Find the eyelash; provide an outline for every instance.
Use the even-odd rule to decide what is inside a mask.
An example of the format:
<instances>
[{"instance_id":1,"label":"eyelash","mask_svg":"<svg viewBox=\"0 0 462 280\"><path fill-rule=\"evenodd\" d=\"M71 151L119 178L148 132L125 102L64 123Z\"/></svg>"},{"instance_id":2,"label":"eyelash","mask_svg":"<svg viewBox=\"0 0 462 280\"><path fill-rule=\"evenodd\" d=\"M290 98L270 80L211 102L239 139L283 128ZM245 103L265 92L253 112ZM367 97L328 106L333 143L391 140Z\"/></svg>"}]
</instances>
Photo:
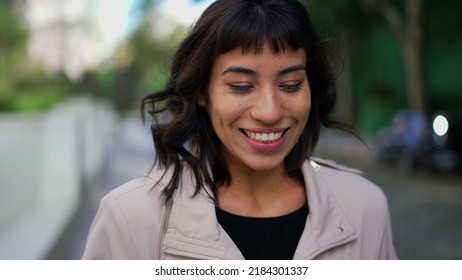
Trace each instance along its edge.
<instances>
[{"instance_id":1,"label":"eyelash","mask_svg":"<svg viewBox=\"0 0 462 280\"><path fill-rule=\"evenodd\" d=\"M229 85L230 89L235 92L238 92L243 93L251 91L254 87L251 85ZM298 84L291 84L283 85L279 86L280 89L286 92L296 92L300 90L301 88L301 83L296 83Z\"/></svg>"},{"instance_id":2,"label":"eyelash","mask_svg":"<svg viewBox=\"0 0 462 280\"><path fill-rule=\"evenodd\" d=\"M253 88L253 86L249 85L229 85L230 89L234 92L238 92L243 93L251 91Z\"/></svg>"},{"instance_id":3,"label":"eyelash","mask_svg":"<svg viewBox=\"0 0 462 280\"><path fill-rule=\"evenodd\" d=\"M300 90L301 88L301 83L296 83L298 84L293 84L281 85L280 88L285 91L288 92L296 92Z\"/></svg>"}]
</instances>

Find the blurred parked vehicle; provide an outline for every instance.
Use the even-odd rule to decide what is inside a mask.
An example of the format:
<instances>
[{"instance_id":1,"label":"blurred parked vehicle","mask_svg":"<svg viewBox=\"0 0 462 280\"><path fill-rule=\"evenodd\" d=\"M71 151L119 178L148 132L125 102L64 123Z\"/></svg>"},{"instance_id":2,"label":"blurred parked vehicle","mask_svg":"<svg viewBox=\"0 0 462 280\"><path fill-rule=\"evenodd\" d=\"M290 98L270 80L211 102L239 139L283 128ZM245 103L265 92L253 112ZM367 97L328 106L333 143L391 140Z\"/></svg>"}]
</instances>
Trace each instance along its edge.
<instances>
[{"instance_id":1,"label":"blurred parked vehicle","mask_svg":"<svg viewBox=\"0 0 462 280\"><path fill-rule=\"evenodd\" d=\"M460 112L449 112L439 111L434 116L432 120L431 152L426 159L428 164L432 163L435 168L442 170L452 170L462 166L462 121Z\"/></svg>"},{"instance_id":2,"label":"blurred parked vehicle","mask_svg":"<svg viewBox=\"0 0 462 280\"><path fill-rule=\"evenodd\" d=\"M407 171L416 169L418 167L428 167L435 170L446 171L453 170L462 167L462 134L461 115L456 112L437 111L434 115L428 115L420 111L407 109L399 111L394 117L390 125L380 132L377 140L379 160L386 162L394 162L398 164L400 168Z\"/></svg>"}]
</instances>

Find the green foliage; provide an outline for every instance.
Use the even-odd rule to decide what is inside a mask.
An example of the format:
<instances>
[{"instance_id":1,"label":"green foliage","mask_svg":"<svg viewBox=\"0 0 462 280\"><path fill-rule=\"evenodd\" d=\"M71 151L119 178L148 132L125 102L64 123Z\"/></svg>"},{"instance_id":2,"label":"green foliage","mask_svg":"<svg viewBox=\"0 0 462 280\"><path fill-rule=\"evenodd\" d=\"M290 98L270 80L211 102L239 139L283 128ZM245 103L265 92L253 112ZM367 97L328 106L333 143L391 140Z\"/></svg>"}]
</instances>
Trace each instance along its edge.
<instances>
[{"instance_id":1,"label":"green foliage","mask_svg":"<svg viewBox=\"0 0 462 280\"><path fill-rule=\"evenodd\" d=\"M24 46L27 36L25 29L23 29L12 8L12 7L5 2L1 2L0 5L0 104L6 104L8 99L12 96L12 92L15 86L16 78L23 64L22 61L25 53ZM7 105L0 106L0 108Z\"/></svg>"},{"instance_id":2,"label":"green foliage","mask_svg":"<svg viewBox=\"0 0 462 280\"><path fill-rule=\"evenodd\" d=\"M11 7L5 1L0 4L0 57L3 57L7 54L13 51L17 48L21 48L25 42L27 38L27 33L25 29L21 25L19 21Z\"/></svg>"},{"instance_id":3,"label":"green foliage","mask_svg":"<svg viewBox=\"0 0 462 280\"><path fill-rule=\"evenodd\" d=\"M430 106L433 111L439 108L462 108L462 84L460 81L460 74L462 71L462 18L459 13L462 9L462 1L454 0L447 0L443 2L427 1L427 7L425 11L425 30L424 39L425 49L424 49L426 86L430 101Z\"/></svg>"},{"instance_id":4,"label":"green foliage","mask_svg":"<svg viewBox=\"0 0 462 280\"><path fill-rule=\"evenodd\" d=\"M45 110L61 100L66 96L65 91L59 85L59 81L51 79L40 67L30 62L25 48L28 34L26 30L22 25L12 6L12 1L3 1L0 4L0 111L15 111L28 112Z\"/></svg>"},{"instance_id":5,"label":"green foliage","mask_svg":"<svg viewBox=\"0 0 462 280\"><path fill-rule=\"evenodd\" d=\"M27 60L27 56L24 50L16 50L3 57L1 61L2 65L0 69L0 111L37 111L47 109L57 102L63 99L66 95L65 87L66 83L63 77L49 77L40 66L34 64Z\"/></svg>"},{"instance_id":6,"label":"green foliage","mask_svg":"<svg viewBox=\"0 0 462 280\"><path fill-rule=\"evenodd\" d=\"M161 90L165 85L167 81L170 64L175 48L186 32L185 28L180 26L171 34L166 37L156 37L153 31L156 23L152 23L146 20L132 35L124 45L120 46L116 55L116 68L114 72L116 82L113 91L116 108L123 110L132 109L133 106L138 106L140 97L150 92Z\"/></svg>"},{"instance_id":7,"label":"green foliage","mask_svg":"<svg viewBox=\"0 0 462 280\"><path fill-rule=\"evenodd\" d=\"M46 110L65 98L66 94L58 87L45 87L40 89L32 90L17 90L13 96L6 103L0 103L0 111L31 112L41 111Z\"/></svg>"},{"instance_id":8,"label":"green foliage","mask_svg":"<svg viewBox=\"0 0 462 280\"><path fill-rule=\"evenodd\" d=\"M3 69L0 78L1 83L0 106L0 111L39 111L47 109L63 99L67 96L66 86L68 82L64 78L64 76L57 75L56 77L50 77L38 66L26 61L24 64L11 65L9 69ZM20 59L10 59L14 62L23 61Z\"/></svg>"},{"instance_id":9,"label":"green foliage","mask_svg":"<svg viewBox=\"0 0 462 280\"><path fill-rule=\"evenodd\" d=\"M368 12L359 5L360 0L347 1L343 0L300 0L307 6L316 26L325 34L334 36L348 58L351 75L350 79L358 127L369 134L374 133L382 125L387 122L396 111L406 106L406 72L402 54L396 38L383 18L376 13ZM434 109L439 106L462 108L462 84L459 77L462 70L462 19L460 15L462 8L462 1L454 0L445 1L424 1L423 12L423 57L424 77L427 97L430 101L430 108ZM404 0L385 0L394 6L398 12L405 23L407 17L404 13Z\"/></svg>"}]
</instances>

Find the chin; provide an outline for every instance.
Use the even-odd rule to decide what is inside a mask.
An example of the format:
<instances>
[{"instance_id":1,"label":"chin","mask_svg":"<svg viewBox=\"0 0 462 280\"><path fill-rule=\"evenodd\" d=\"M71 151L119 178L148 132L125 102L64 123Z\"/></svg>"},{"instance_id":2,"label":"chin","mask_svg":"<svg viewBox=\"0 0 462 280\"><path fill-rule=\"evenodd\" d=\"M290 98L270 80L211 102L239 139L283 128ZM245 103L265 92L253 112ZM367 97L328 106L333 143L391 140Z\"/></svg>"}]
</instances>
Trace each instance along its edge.
<instances>
[{"instance_id":1,"label":"chin","mask_svg":"<svg viewBox=\"0 0 462 280\"><path fill-rule=\"evenodd\" d=\"M249 168L256 171L270 171L278 168L285 163L283 162L285 161L278 161L276 162L269 159L265 159L257 161L253 162L250 162L246 164L248 168Z\"/></svg>"}]
</instances>

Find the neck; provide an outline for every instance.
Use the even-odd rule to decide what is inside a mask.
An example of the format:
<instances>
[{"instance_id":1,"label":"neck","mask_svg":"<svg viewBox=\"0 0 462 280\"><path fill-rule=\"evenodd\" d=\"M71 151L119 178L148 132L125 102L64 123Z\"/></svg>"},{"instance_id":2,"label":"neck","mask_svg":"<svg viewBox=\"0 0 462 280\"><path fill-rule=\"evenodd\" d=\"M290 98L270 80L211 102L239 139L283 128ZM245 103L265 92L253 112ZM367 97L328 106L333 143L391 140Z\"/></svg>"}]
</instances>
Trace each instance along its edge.
<instances>
[{"instance_id":1,"label":"neck","mask_svg":"<svg viewBox=\"0 0 462 280\"><path fill-rule=\"evenodd\" d=\"M286 168L282 165L275 169L261 171L257 170L253 170L245 167L230 167L230 170L232 181L230 188L250 196L260 196L265 194L271 191L278 191L284 188L287 180L291 177L289 173L284 169Z\"/></svg>"},{"instance_id":2,"label":"neck","mask_svg":"<svg viewBox=\"0 0 462 280\"><path fill-rule=\"evenodd\" d=\"M230 186L223 186L219 188L218 202L221 209L239 215L245 216L262 217L277 216L287 214L300 208L306 202L306 197L304 185L302 177L298 172L294 174L288 173L283 164L272 170L254 170L242 165L235 165L229 164L229 168L232 180Z\"/></svg>"}]
</instances>

